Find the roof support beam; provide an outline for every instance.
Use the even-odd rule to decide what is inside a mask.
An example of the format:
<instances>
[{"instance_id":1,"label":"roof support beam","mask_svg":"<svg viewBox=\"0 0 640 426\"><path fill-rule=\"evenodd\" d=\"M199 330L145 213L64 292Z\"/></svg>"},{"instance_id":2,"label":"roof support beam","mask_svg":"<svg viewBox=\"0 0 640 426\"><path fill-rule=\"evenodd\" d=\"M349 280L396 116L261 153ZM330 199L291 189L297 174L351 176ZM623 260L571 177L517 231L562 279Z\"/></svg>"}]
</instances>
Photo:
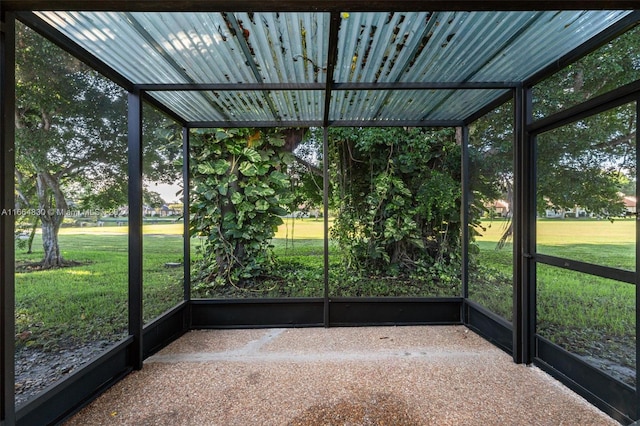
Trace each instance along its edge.
<instances>
[{"instance_id":1,"label":"roof support beam","mask_svg":"<svg viewBox=\"0 0 640 426\"><path fill-rule=\"evenodd\" d=\"M325 90L326 84L322 83L244 83L240 84L234 83L190 83L186 84L141 84L137 85L137 89L148 91L253 91L286 90L295 90L299 91L312 90Z\"/></svg>"},{"instance_id":2,"label":"roof support beam","mask_svg":"<svg viewBox=\"0 0 640 426\"><path fill-rule=\"evenodd\" d=\"M509 0L346 0L317 0L313 2L304 2L297 0L192 0L188 1L166 0L104 0L98 1L76 0L3 0L3 8L7 11L46 10L79 10L114 11L158 11L167 12L190 11L231 12L251 10L255 12L270 11L292 12L311 11L345 12L370 11L392 12L397 11L472 11L523 10L573 10L632 9L637 8L637 0L521 0L517 1Z\"/></svg>"},{"instance_id":3,"label":"roof support beam","mask_svg":"<svg viewBox=\"0 0 640 426\"><path fill-rule=\"evenodd\" d=\"M459 127L464 125L463 120L434 120L426 119L424 120L338 120L330 121L329 124L332 127Z\"/></svg>"},{"instance_id":4,"label":"roof support beam","mask_svg":"<svg viewBox=\"0 0 640 426\"><path fill-rule=\"evenodd\" d=\"M285 127L322 127L323 123L317 120L315 121L294 121L290 122L284 121L194 121L186 123L186 127L191 128L240 128L249 127L262 128Z\"/></svg>"},{"instance_id":5,"label":"roof support beam","mask_svg":"<svg viewBox=\"0 0 640 426\"><path fill-rule=\"evenodd\" d=\"M334 91L339 90L435 90L512 89L519 86L520 82L503 81L505 82L382 82L362 83L344 82L332 83L330 89ZM182 83L178 84L140 84L136 85L137 90L152 91L232 91L289 90L304 91L323 90L327 89L327 83L244 83L240 84L220 83Z\"/></svg>"},{"instance_id":6,"label":"roof support beam","mask_svg":"<svg viewBox=\"0 0 640 426\"><path fill-rule=\"evenodd\" d=\"M332 90L464 90L485 89L489 90L496 89L512 89L518 86L520 82L470 82L467 81L463 82L383 82L361 83L335 83Z\"/></svg>"},{"instance_id":7,"label":"roof support beam","mask_svg":"<svg viewBox=\"0 0 640 426\"><path fill-rule=\"evenodd\" d=\"M328 122L328 126L333 127L458 127L466 124L461 120L333 120ZM195 121L186 123L186 128L233 128L254 127L258 128L279 127L324 127L324 121L310 120L312 121L211 121Z\"/></svg>"},{"instance_id":8,"label":"roof support beam","mask_svg":"<svg viewBox=\"0 0 640 426\"><path fill-rule=\"evenodd\" d=\"M323 116L323 124L325 128L328 124L330 115L332 88L334 77L335 66L338 58L338 37L341 18L338 12L333 12L331 15L329 32L327 64L327 70L325 94L325 100Z\"/></svg>"}]
</instances>

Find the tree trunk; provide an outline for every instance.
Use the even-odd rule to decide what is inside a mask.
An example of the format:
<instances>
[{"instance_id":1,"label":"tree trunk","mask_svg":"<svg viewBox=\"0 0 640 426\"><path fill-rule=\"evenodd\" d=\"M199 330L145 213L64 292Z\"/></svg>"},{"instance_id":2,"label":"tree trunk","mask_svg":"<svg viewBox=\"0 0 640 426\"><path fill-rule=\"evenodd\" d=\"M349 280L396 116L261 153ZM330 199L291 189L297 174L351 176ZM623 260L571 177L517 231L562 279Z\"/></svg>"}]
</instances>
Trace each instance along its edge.
<instances>
[{"instance_id":1,"label":"tree trunk","mask_svg":"<svg viewBox=\"0 0 640 426\"><path fill-rule=\"evenodd\" d=\"M58 235L59 226L55 226L55 221L42 221L42 232L43 246L45 254L42 263L43 268L53 268L62 266L64 261L59 248Z\"/></svg>"},{"instance_id":2,"label":"tree trunk","mask_svg":"<svg viewBox=\"0 0 640 426\"><path fill-rule=\"evenodd\" d=\"M28 242L28 249L27 254L32 254L33 243L35 236L39 223L39 218L37 215L34 219L32 227L29 235Z\"/></svg>"},{"instance_id":3,"label":"tree trunk","mask_svg":"<svg viewBox=\"0 0 640 426\"><path fill-rule=\"evenodd\" d=\"M47 172L39 172L37 175L37 193L39 204L39 214L42 225L42 236L44 252L44 256L42 263L42 268L51 268L63 266L64 261L59 247L58 234L59 230L64 218L67 208L66 200L60 188L60 184L56 178Z\"/></svg>"}]
</instances>

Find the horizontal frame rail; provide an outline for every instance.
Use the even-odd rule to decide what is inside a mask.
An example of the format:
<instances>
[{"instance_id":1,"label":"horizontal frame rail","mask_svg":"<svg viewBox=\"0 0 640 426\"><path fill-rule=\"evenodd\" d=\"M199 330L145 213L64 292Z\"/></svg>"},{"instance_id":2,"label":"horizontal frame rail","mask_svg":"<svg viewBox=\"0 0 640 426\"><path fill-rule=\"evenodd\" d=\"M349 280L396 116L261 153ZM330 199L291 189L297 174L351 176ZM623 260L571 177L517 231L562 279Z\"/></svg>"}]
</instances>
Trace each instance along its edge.
<instances>
[{"instance_id":1,"label":"horizontal frame rail","mask_svg":"<svg viewBox=\"0 0 640 426\"><path fill-rule=\"evenodd\" d=\"M293 90L298 91L323 91L326 87L327 83L261 83L239 82L237 83L191 83L139 84L135 86L137 90L148 91L263 91ZM518 82L476 82L453 81L449 82L385 82L353 83L349 82L333 83L329 85L331 89L337 91L360 90L475 90L511 89L520 85Z\"/></svg>"},{"instance_id":2,"label":"horizontal frame rail","mask_svg":"<svg viewBox=\"0 0 640 426\"><path fill-rule=\"evenodd\" d=\"M563 258L548 255L536 254L535 259L536 262L561 268L574 271L619 281L634 285L636 280L635 276L636 272L609 267Z\"/></svg>"},{"instance_id":3,"label":"horizontal frame rail","mask_svg":"<svg viewBox=\"0 0 640 426\"><path fill-rule=\"evenodd\" d=\"M450 127L459 127L465 124L462 120L448 121L450 120L430 120L425 120L331 120L326 124L331 127L433 127L437 128ZM185 124L186 128L235 128L256 127L260 128L287 127L324 127L323 120L313 120L311 121L236 121L232 122L228 121L192 121Z\"/></svg>"}]
</instances>

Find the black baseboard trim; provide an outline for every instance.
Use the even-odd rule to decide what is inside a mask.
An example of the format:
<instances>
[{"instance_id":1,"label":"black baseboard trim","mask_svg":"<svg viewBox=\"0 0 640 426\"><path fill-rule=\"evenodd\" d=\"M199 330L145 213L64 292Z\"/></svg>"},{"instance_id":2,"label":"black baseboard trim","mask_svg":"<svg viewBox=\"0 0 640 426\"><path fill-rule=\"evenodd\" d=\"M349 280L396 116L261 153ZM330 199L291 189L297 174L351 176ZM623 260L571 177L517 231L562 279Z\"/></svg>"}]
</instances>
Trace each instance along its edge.
<instances>
[{"instance_id":1,"label":"black baseboard trim","mask_svg":"<svg viewBox=\"0 0 640 426\"><path fill-rule=\"evenodd\" d=\"M191 300L191 329L224 328L308 327L324 326L324 299L310 298L308 299L261 299L239 300ZM337 298L329 300L329 326L425 325L462 324L461 314L462 298Z\"/></svg>"},{"instance_id":2,"label":"black baseboard trim","mask_svg":"<svg viewBox=\"0 0 640 426\"><path fill-rule=\"evenodd\" d=\"M218 300L200 299L191 301L191 329L228 328L255 328L320 326L324 324L323 318L324 306L323 298L310 298L308 299L250 299L238 300L234 299L224 300Z\"/></svg>"},{"instance_id":3,"label":"black baseboard trim","mask_svg":"<svg viewBox=\"0 0 640 426\"><path fill-rule=\"evenodd\" d=\"M329 304L329 326L372 326L395 325L445 325L462 324L461 312L462 298L332 298Z\"/></svg>"},{"instance_id":4,"label":"black baseboard trim","mask_svg":"<svg viewBox=\"0 0 640 426\"><path fill-rule=\"evenodd\" d=\"M133 338L129 337L114 345L103 354L98 356L69 377L47 389L41 394L18 409L16 413L17 425L39 426L59 423L71 416L133 370L129 358L129 347L133 342Z\"/></svg>"},{"instance_id":5,"label":"black baseboard trim","mask_svg":"<svg viewBox=\"0 0 640 426\"><path fill-rule=\"evenodd\" d=\"M467 300L464 303L465 314L464 316L467 320L465 325L499 348L513 356L513 331L512 326L508 321L478 304Z\"/></svg>"},{"instance_id":6,"label":"black baseboard trim","mask_svg":"<svg viewBox=\"0 0 640 426\"><path fill-rule=\"evenodd\" d=\"M533 363L548 373L616 420L624 424L628 424L636 420L636 392L634 388L617 380L557 345L540 336L536 336L536 356Z\"/></svg>"},{"instance_id":7,"label":"black baseboard trim","mask_svg":"<svg viewBox=\"0 0 640 426\"><path fill-rule=\"evenodd\" d=\"M143 358L147 358L177 339L189 330L189 314L190 304L187 302L182 302L143 327Z\"/></svg>"}]
</instances>

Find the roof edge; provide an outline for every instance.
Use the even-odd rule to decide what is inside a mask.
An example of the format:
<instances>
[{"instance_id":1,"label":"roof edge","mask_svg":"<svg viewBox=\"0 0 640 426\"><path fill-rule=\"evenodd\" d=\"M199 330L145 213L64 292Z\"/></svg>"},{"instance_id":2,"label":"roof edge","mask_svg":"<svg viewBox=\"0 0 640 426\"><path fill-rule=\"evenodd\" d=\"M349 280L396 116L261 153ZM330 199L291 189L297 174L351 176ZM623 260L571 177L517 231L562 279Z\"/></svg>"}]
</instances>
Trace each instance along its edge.
<instances>
[{"instance_id":1,"label":"roof edge","mask_svg":"<svg viewBox=\"0 0 640 426\"><path fill-rule=\"evenodd\" d=\"M243 11L262 12L274 11L285 12L374 12L411 11L481 11L572 10L637 9L638 0L565 0L561 1L543 0L522 0L518 1L498 0L397 0L393 1L367 0L316 0L312 2L301 0L191 0L187 1L173 0L2 0L3 11L43 11L66 10L84 11L197 12L218 12L222 11L231 12Z\"/></svg>"}]
</instances>

